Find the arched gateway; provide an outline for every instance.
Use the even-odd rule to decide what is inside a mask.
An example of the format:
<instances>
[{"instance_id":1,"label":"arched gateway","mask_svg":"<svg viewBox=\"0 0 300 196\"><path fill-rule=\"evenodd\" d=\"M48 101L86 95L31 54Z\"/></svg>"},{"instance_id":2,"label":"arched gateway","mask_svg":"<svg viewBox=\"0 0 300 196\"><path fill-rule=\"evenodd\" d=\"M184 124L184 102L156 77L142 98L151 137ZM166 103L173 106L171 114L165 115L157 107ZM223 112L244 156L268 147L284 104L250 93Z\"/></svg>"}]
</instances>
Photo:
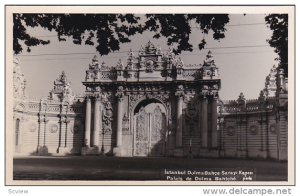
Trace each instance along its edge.
<instances>
[{"instance_id":1,"label":"arched gateway","mask_svg":"<svg viewBox=\"0 0 300 196\"><path fill-rule=\"evenodd\" d=\"M133 119L134 141L134 156L161 156L165 155L167 138L168 128L166 116L166 110L162 104L150 99L146 99L139 103L134 110Z\"/></svg>"},{"instance_id":2,"label":"arched gateway","mask_svg":"<svg viewBox=\"0 0 300 196\"><path fill-rule=\"evenodd\" d=\"M83 155L101 151L106 152L111 151L116 156L183 156L189 153L199 154L216 153L217 141L216 127L217 123L217 105L218 91L220 87L220 80L218 76L218 69L215 64L210 51L203 65L184 65L181 59L177 59L171 51L166 54L162 54L161 50L149 42L141 49L136 57L131 50L125 63L119 61L115 67L99 63L95 56L86 73L86 77L83 83L86 87L85 136L85 146L82 150ZM108 145L106 141L110 138L111 143Z\"/></svg>"}]
</instances>

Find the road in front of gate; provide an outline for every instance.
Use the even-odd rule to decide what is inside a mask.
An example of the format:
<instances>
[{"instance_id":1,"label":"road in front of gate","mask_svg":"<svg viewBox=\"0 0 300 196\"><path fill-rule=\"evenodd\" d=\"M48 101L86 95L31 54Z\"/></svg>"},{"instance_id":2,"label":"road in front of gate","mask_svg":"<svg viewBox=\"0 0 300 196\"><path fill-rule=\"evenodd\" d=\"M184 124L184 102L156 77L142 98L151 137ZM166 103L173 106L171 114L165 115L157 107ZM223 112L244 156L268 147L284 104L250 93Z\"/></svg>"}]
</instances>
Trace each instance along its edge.
<instances>
[{"instance_id":1,"label":"road in front of gate","mask_svg":"<svg viewBox=\"0 0 300 196\"><path fill-rule=\"evenodd\" d=\"M287 163L270 160L250 160L228 159L207 159L167 158L131 158L109 157L85 156L56 157L50 156L45 157L37 156L31 156L29 157L15 157L13 161L13 172L14 180L166 180L166 171L185 171L189 170L194 171L234 171L232 170L255 171L255 181L287 181Z\"/></svg>"}]
</instances>

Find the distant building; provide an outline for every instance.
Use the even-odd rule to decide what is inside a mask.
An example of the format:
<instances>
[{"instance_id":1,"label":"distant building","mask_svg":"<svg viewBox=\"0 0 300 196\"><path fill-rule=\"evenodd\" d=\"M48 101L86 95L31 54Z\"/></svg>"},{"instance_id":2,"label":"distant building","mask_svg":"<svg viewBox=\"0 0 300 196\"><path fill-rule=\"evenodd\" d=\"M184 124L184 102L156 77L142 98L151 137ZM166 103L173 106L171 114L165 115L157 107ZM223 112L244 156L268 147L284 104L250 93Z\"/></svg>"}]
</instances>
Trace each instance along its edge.
<instances>
[{"instance_id":1,"label":"distant building","mask_svg":"<svg viewBox=\"0 0 300 196\"><path fill-rule=\"evenodd\" d=\"M266 83L258 98L254 100L246 100L242 92L236 100L228 101L220 100L218 93L221 86L218 69L210 51L202 65L186 65L170 51L165 54L150 42L141 48L136 57L131 50L125 63L120 61L114 66L101 63L94 57L88 67L83 84L86 88L85 97L78 97L73 95L70 83L64 71L54 82L54 86L47 99L35 100L29 99L26 93L26 82L18 61L14 61L14 141L16 153L35 154L41 155L50 154L79 154L83 155L96 154L103 154L128 157L137 156L172 156L258 158L272 158L280 160L287 160L287 110L288 106L287 91L287 81L284 77L283 70L273 67L266 79Z\"/></svg>"}]
</instances>

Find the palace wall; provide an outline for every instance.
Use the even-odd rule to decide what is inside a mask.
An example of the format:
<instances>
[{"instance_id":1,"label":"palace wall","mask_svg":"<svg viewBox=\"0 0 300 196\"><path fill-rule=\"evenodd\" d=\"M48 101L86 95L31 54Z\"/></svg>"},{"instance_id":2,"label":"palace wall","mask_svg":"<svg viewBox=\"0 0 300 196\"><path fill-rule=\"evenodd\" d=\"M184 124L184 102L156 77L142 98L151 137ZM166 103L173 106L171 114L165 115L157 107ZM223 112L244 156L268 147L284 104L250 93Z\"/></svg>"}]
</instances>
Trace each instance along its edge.
<instances>
[{"instance_id":1,"label":"palace wall","mask_svg":"<svg viewBox=\"0 0 300 196\"><path fill-rule=\"evenodd\" d=\"M64 153L76 154L80 154L80 151L83 144L84 124L84 112L83 108L84 104L78 99L79 102L71 105L66 105L62 103L57 103L46 100L35 101L31 100L27 102L16 102L16 108L14 112L14 123L18 119L20 120L19 129L19 136L14 139L20 138L19 140L16 151L20 153L35 154L39 153L43 154L46 152L50 154ZM16 128L16 124L14 124L14 131ZM19 106L21 105L25 106L22 108Z\"/></svg>"},{"instance_id":2,"label":"palace wall","mask_svg":"<svg viewBox=\"0 0 300 196\"><path fill-rule=\"evenodd\" d=\"M16 153L36 155L101 154L131 157L141 155L137 151L139 142L149 148L151 141L145 144L137 135L137 131L154 130L160 129L159 136L150 152L142 155L156 153L157 147L161 150L160 156L217 157L240 158L269 158L287 161L288 119L287 79L283 77L283 70L273 67L266 79L265 87L261 92L258 99L248 100L241 93L237 100L225 101L219 99L218 94L219 87L218 70L214 63L210 52L203 66L183 66L182 61L174 59L171 53L168 57L165 65L162 61L163 57L158 49L149 44L140 54L138 63L136 67L132 66L133 59L132 52L126 69L120 61L116 68L100 65L95 58L86 73L86 79L84 83L86 91L84 96L75 96L72 92L70 84L64 72L54 81L54 86L48 97L40 100L29 99L26 93L26 82L18 61L14 61L14 112L13 119L14 145ZM154 119L155 112L143 114L143 108L151 104L160 105L160 113L155 113L159 116ZM142 121L137 118L148 116L150 120ZM142 70L139 66L144 65L142 61L146 62L146 68ZM166 74L163 79L159 73ZM171 67L175 62L176 66Z\"/></svg>"},{"instance_id":3,"label":"palace wall","mask_svg":"<svg viewBox=\"0 0 300 196\"><path fill-rule=\"evenodd\" d=\"M282 160L287 160L287 99L286 94L280 94L280 99L273 97L267 99L262 102L258 100L245 100L245 105L238 105L237 100L229 101L222 101L218 102L217 148L209 147L210 150L218 149L218 156L222 157L241 158L270 158ZM16 145L16 152L26 154L35 154L39 152L43 155L43 146L46 146L48 154L80 154L82 146L84 145L84 119L85 103L83 98L78 98L77 102L71 106L60 103L56 103L45 100L36 101L30 100L27 102L15 100L14 122L20 118L18 145ZM183 108L183 143L184 153L187 157L191 151L194 157L205 157L210 156L207 152L201 153L202 137L202 128L200 119L201 102L190 105L185 102ZM124 156L133 156L133 133L128 115L123 116L122 141L124 147ZM116 122L112 120L111 127L103 134L98 134L99 146L104 146L104 153L111 154L116 142L114 133ZM173 154L175 139L174 134L169 137L168 150L168 157ZM129 96L124 103L124 111L129 105ZM102 121L102 126L107 128L107 124ZM192 106L199 109L190 111ZM212 120L208 118L208 124ZM278 108L278 101L281 101ZM105 110L105 106L100 105ZM209 103L207 108L211 107Z\"/></svg>"},{"instance_id":4,"label":"palace wall","mask_svg":"<svg viewBox=\"0 0 300 196\"><path fill-rule=\"evenodd\" d=\"M218 117L218 141L220 149L220 156L226 157L255 158L270 158L282 160L287 160L287 133L288 129L287 124L287 105L278 107L277 97L271 97L263 101L257 100L245 100L245 105L240 106L234 101L220 103L220 110ZM280 101L284 101L287 104L286 96Z\"/></svg>"}]
</instances>

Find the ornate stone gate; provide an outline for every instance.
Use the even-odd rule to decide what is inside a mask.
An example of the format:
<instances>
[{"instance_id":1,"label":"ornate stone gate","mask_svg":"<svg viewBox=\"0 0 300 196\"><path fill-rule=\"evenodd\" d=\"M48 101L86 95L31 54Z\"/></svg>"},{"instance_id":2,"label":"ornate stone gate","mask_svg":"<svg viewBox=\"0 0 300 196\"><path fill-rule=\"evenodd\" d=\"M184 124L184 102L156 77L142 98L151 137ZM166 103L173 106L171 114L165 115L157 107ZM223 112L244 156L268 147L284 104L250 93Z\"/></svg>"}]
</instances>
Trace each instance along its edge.
<instances>
[{"instance_id":1,"label":"ornate stone gate","mask_svg":"<svg viewBox=\"0 0 300 196\"><path fill-rule=\"evenodd\" d=\"M265 87L257 99L245 99L242 92L237 100L217 100L220 83L218 76L218 70L209 51L203 65L185 65L170 52L163 54L149 42L144 49L142 48L136 57L130 52L126 63L119 62L117 66L108 66L104 63L100 64L95 57L87 70L85 79L86 92L85 96L75 96L72 92L70 83L63 71L55 81L49 97L38 100L27 97L26 89L26 80L20 68L19 61L14 59L13 79L14 83L13 117L15 153L22 153L43 155L56 154L114 154L118 156L180 156L193 154L198 157L219 156L217 157L270 158L287 161L288 135L288 79L284 77L283 69L273 67L266 79ZM143 116L143 106L145 110L145 117L148 121L137 121L135 118ZM139 123L143 129L137 128Z\"/></svg>"},{"instance_id":2,"label":"ornate stone gate","mask_svg":"<svg viewBox=\"0 0 300 196\"><path fill-rule=\"evenodd\" d=\"M86 79L83 83L86 87L85 139L85 146L82 151L83 154L96 153L112 153L116 156L182 156L188 153L213 153L217 146L216 126L217 122L217 101L220 82L218 75L218 69L215 64L212 56L209 52L203 65L184 65L180 58L176 58L172 51L163 54L159 48L148 42L145 47L141 48L137 57L130 51L126 63L119 61L116 66L109 66L104 63L100 64L95 56L86 73Z\"/></svg>"}]
</instances>

